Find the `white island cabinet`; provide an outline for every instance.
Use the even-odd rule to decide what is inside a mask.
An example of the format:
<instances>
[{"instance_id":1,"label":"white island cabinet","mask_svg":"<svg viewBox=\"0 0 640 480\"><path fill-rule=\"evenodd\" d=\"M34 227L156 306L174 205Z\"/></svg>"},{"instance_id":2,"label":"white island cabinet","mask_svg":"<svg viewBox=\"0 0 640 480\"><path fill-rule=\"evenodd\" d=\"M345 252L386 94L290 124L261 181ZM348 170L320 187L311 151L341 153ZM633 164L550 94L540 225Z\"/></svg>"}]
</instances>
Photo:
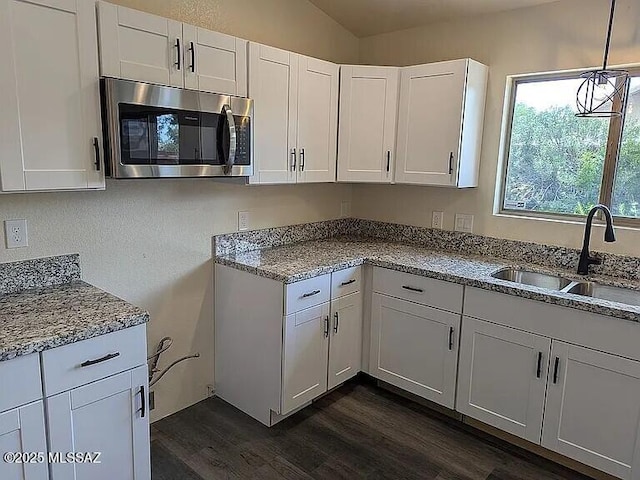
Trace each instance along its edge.
<instances>
[{"instance_id":1,"label":"white island cabinet","mask_svg":"<svg viewBox=\"0 0 640 480\"><path fill-rule=\"evenodd\" d=\"M361 369L362 323L361 268L355 267L290 284L286 284L217 264L215 273L216 295L215 310L216 394L266 425L270 426L306 405L324 393L359 373ZM253 293L251 303L241 299L248 289Z\"/></svg>"},{"instance_id":2,"label":"white island cabinet","mask_svg":"<svg viewBox=\"0 0 640 480\"><path fill-rule=\"evenodd\" d=\"M105 184L103 168L99 92L97 33L95 3L90 0L40 0L36 1L16 0L0 0L0 41L3 46L3 58L0 70L0 168L1 188L3 192L104 189Z\"/></svg>"}]
</instances>

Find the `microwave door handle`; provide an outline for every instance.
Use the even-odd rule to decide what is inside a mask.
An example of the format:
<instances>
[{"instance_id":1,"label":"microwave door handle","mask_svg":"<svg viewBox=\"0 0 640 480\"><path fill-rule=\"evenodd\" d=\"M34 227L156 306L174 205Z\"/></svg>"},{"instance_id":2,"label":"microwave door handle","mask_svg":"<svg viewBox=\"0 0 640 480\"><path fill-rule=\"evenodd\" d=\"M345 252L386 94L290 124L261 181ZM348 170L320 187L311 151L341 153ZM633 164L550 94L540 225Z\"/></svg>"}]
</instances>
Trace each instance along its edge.
<instances>
[{"instance_id":1,"label":"microwave door handle","mask_svg":"<svg viewBox=\"0 0 640 480\"><path fill-rule=\"evenodd\" d=\"M236 126L234 117L232 109L229 105L224 105L222 111L226 118L229 131L230 145L228 154L228 158L226 160L224 169L226 174L230 174L233 166L235 162L236 151L237 147L237 141Z\"/></svg>"}]
</instances>

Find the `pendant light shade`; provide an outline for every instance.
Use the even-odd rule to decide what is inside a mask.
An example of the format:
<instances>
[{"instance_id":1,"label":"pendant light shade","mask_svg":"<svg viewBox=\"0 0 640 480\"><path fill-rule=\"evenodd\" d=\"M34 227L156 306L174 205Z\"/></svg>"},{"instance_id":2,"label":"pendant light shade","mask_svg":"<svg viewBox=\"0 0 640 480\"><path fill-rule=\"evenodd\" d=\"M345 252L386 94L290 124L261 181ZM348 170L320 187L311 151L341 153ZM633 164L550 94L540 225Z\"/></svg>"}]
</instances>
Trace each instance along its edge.
<instances>
[{"instance_id":1,"label":"pendant light shade","mask_svg":"<svg viewBox=\"0 0 640 480\"><path fill-rule=\"evenodd\" d=\"M578 90L576 103L579 117L612 117L622 115L623 105L622 98L627 88L629 75L627 71L616 69L607 69L610 45L614 20L616 0L612 0L610 13L608 30L604 55L603 69L586 72L582 75L583 81Z\"/></svg>"}]
</instances>

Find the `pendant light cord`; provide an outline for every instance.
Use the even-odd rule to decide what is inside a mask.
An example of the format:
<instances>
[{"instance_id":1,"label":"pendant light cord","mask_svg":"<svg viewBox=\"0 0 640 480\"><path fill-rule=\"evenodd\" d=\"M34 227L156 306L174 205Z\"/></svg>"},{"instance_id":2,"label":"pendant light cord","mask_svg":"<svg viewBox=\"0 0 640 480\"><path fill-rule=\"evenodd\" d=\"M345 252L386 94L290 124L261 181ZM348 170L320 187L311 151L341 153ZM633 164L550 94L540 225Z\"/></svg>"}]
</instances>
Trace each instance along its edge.
<instances>
[{"instance_id":1,"label":"pendant light cord","mask_svg":"<svg viewBox=\"0 0 640 480\"><path fill-rule=\"evenodd\" d=\"M608 61L611 39L615 12L616 0L612 0L611 5L610 15L606 43L604 57L603 66L603 70L606 70L608 65Z\"/></svg>"}]
</instances>

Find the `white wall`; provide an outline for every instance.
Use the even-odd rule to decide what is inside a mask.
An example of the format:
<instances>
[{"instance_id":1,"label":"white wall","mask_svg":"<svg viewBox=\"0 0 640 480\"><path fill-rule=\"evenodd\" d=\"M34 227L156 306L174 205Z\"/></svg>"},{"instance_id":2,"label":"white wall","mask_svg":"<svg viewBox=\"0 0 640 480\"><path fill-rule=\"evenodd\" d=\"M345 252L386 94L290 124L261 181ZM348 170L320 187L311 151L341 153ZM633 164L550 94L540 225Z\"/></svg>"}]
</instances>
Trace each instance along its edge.
<instances>
[{"instance_id":1,"label":"white wall","mask_svg":"<svg viewBox=\"0 0 640 480\"><path fill-rule=\"evenodd\" d=\"M560 2L536 7L442 23L361 39L360 48L361 62L369 64L405 65L471 57L490 66L490 74L479 188L463 191L436 188L405 186L354 186L354 216L429 227L433 210L445 212L445 228L452 230L455 212L475 214L474 232L491 236L576 247L582 246L583 225L493 216L493 208L506 75L589 67L601 64L610 4L608 0L564 0ZM612 64L640 63L640 3L636 0L620 0L618 6L611 56ZM594 231L594 248L612 252L640 255L640 233L636 230L618 229L618 243L604 245L601 231Z\"/></svg>"},{"instance_id":2,"label":"white wall","mask_svg":"<svg viewBox=\"0 0 640 480\"><path fill-rule=\"evenodd\" d=\"M159 339L166 335L174 337L174 347L163 356L160 367L187 353L199 352L202 357L177 366L156 387L156 407L151 419L157 419L205 398L208 384L213 384L213 315L211 241L213 235L236 230L238 210L249 210L251 229L338 218L342 201L351 199L351 187L343 185L322 185L263 187L249 187L221 184L211 180L195 180L174 180L108 181L106 192L18 194L0 196L0 219L27 218L30 247L6 251L4 241L0 242L0 262L68 253L80 253L84 279L150 311L149 350L153 350ZM358 40L306 0L118 0L118 3L329 60L351 62L357 61Z\"/></svg>"}]
</instances>

